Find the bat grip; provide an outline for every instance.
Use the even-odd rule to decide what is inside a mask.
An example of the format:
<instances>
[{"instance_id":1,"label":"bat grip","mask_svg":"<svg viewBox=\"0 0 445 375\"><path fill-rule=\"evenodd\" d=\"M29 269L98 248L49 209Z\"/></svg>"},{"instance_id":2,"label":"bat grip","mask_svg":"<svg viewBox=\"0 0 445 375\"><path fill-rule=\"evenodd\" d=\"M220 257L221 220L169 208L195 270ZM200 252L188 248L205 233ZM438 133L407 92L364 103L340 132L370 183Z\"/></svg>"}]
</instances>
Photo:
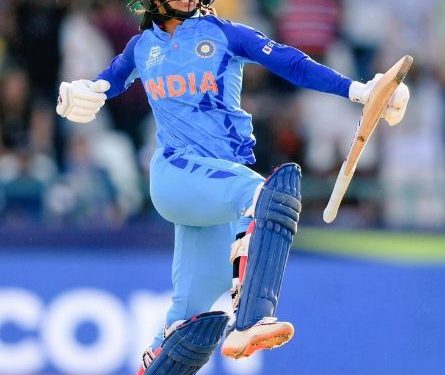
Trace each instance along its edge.
<instances>
[{"instance_id":1,"label":"bat grip","mask_svg":"<svg viewBox=\"0 0 445 375\"><path fill-rule=\"evenodd\" d=\"M328 203L323 213L323 220L327 223L332 223L336 217L341 202L344 196L349 185L355 170L355 165L348 177L345 173L346 166L346 162L343 162L342 166L337 177L335 184Z\"/></svg>"}]
</instances>

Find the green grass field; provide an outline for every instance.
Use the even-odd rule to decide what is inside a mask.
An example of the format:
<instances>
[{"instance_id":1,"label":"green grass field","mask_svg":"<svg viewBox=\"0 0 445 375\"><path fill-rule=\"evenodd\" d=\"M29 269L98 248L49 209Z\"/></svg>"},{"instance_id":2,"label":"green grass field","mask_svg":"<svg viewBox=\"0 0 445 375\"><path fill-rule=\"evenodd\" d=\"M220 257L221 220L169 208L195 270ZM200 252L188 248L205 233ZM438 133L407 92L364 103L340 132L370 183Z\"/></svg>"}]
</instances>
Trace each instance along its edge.
<instances>
[{"instance_id":1,"label":"green grass field","mask_svg":"<svg viewBox=\"0 0 445 375\"><path fill-rule=\"evenodd\" d=\"M382 231L359 231L303 227L300 228L294 244L294 250L302 249L308 251L319 252L347 256L390 261L414 263L445 263L445 235L417 233L401 233Z\"/></svg>"}]
</instances>

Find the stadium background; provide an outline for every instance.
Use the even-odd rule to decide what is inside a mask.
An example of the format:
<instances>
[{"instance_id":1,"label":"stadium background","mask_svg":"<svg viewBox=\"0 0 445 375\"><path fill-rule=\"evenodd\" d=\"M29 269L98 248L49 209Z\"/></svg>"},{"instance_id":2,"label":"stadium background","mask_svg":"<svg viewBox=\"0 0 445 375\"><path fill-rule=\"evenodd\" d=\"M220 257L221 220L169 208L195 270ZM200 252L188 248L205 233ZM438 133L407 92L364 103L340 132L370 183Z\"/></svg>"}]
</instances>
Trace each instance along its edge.
<instances>
[{"instance_id":1,"label":"stadium background","mask_svg":"<svg viewBox=\"0 0 445 375\"><path fill-rule=\"evenodd\" d=\"M334 225L322 224L322 211L359 117L360 107L341 99L294 88L255 65L245 69L243 107L254 115L258 164L254 167L265 175L278 163L293 160L304 166L304 213L286 275L279 316L293 321L297 330L296 338L286 348L257 356L248 361L230 362L216 356L203 374L396 375L445 374L445 161L444 156L445 8L444 0L216 0L219 15L248 24L285 43L294 45L351 77L365 81L408 52L416 61L408 80L412 96L404 124L395 128L381 126L361 161L356 178ZM0 375L55 374L86 375L107 374L132 375L143 347L160 324L169 302L172 228L153 211L148 194L148 161L153 150L154 126L140 86L109 103L93 125L81 126L67 123L56 117L54 111L59 81L94 77L137 31L137 19L126 11L122 1L52 0L0 0ZM227 307L227 297L219 302Z\"/></svg>"}]
</instances>

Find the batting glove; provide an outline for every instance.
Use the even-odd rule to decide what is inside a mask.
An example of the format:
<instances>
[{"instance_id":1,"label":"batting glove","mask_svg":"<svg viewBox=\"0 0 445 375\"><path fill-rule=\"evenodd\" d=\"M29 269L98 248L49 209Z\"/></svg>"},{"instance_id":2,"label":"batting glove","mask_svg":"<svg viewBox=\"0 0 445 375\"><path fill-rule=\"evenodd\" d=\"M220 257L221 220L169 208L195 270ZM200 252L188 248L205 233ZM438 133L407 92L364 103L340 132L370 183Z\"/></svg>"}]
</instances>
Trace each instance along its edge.
<instances>
[{"instance_id":1,"label":"batting glove","mask_svg":"<svg viewBox=\"0 0 445 375\"><path fill-rule=\"evenodd\" d=\"M68 119L74 122L81 123L88 123L95 119L98 112L105 103L107 97L105 93L110 89L110 83L104 80L93 81L85 80L78 80L70 83L66 82L62 82L59 89L59 96L56 111L60 116Z\"/></svg>"},{"instance_id":2,"label":"batting glove","mask_svg":"<svg viewBox=\"0 0 445 375\"><path fill-rule=\"evenodd\" d=\"M381 116L386 120L391 127L401 122L404 116L410 96L409 88L405 83L401 83L396 90L390 99L386 110ZM368 102L371 93L378 81L382 78L383 74L378 74L365 84L357 81L352 82L349 91L349 97L351 101L360 103L364 105Z\"/></svg>"}]
</instances>

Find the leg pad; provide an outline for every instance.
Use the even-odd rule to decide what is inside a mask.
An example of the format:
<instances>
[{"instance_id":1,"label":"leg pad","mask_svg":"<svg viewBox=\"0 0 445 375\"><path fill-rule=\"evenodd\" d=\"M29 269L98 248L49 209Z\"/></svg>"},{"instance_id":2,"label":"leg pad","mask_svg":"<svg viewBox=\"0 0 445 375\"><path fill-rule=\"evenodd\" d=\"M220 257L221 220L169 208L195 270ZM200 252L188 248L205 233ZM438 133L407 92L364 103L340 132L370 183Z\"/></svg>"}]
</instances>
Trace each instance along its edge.
<instances>
[{"instance_id":1,"label":"leg pad","mask_svg":"<svg viewBox=\"0 0 445 375\"><path fill-rule=\"evenodd\" d=\"M172 333L163 342L159 353L143 375L175 375L180 374L195 375L207 362L220 341L229 318L227 314L223 312L210 312L199 315L188 320L182 324Z\"/></svg>"},{"instance_id":2,"label":"leg pad","mask_svg":"<svg viewBox=\"0 0 445 375\"><path fill-rule=\"evenodd\" d=\"M281 166L267 179L261 191L254 212L255 227L249 245L247 271L242 289L239 307L237 314L236 330L246 330L265 317L275 317L283 276L295 232L296 233L301 207L300 185L301 173L299 166L293 162Z\"/></svg>"}]
</instances>

